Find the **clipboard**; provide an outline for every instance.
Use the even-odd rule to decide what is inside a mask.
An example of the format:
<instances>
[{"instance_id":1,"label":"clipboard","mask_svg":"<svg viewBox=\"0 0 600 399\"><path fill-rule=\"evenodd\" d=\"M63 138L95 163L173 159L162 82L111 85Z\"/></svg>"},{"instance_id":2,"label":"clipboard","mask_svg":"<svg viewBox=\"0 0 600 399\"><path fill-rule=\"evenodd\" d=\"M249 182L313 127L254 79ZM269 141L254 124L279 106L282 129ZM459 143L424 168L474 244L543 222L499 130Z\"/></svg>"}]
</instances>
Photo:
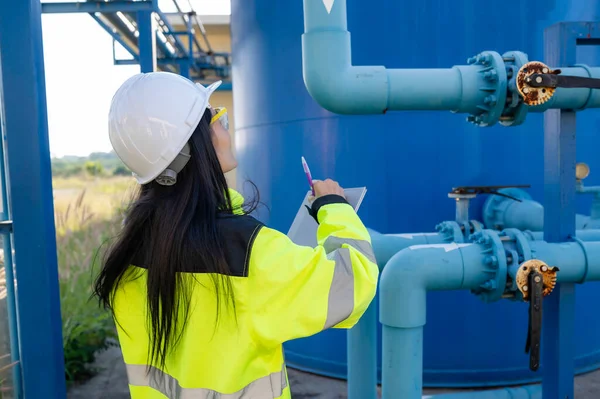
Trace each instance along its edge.
<instances>
[{"instance_id":1,"label":"clipboard","mask_svg":"<svg viewBox=\"0 0 600 399\"><path fill-rule=\"evenodd\" d=\"M313 194L309 190L299 208L294 220L291 225L287 235L295 244L314 248L318 245L317 238L317 233L318 225L312 216L310 216L305 206L310 207L309 197ZM356 188L352 188L344 189L344 193L347 200L357 213L363 200L367 190L366 187L358 187Z\"/></svg>"}]
</instances>

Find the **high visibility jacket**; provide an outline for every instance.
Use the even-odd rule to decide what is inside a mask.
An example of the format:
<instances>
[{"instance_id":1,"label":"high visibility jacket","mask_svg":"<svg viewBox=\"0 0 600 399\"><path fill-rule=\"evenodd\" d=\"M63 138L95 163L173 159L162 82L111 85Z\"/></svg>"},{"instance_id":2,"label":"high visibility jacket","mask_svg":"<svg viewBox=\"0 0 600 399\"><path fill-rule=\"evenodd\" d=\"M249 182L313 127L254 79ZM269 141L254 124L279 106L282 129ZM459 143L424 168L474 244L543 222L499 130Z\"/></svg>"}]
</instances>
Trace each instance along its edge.
<instances>
[{"instance_id":1,"label":"high visibility jacket","mask_svg":"<svg viewBox=\"0 0 600 399\"><path fill-rule=\"evenodd\" d=\"M371 246L369 234L352 207L340 196L331 195L318 198L312 203L312 213L319 223L317 234L318 246L314 248L296 245L285 235L266 226L237 208L235 214L220 218L218 227L226 242L226 250L235 300L235 314L222 289L218 323L216 323L216 297L209 273L180 272L193 286L187 323L177 347L167 358L164 370L154 366L146 373L149 349L146 291L146 270L142 264L131 265L137 277L123 280L116 289L113 306L132 399L180 398L185 399L291 399L282 345L286 341L313 335L329 328L351 328L360 318L374 297L379 273ZM231 190L233 203L238 207L244 201L237 192Z\"/></svg>"}]
</instances>

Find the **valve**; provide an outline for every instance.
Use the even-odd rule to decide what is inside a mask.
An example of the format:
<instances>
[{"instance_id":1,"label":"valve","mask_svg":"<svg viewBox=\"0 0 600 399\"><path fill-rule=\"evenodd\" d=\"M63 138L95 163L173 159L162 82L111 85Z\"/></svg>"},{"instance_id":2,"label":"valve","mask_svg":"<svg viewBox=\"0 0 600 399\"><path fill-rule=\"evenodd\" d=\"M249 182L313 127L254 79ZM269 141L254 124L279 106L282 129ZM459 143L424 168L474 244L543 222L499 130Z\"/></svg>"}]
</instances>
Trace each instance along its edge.
<instances>
[{"instance_id":1,"label":"valve","mask_svg":"<svg viewBox=\"0 0 600 399\"><path fill-rule=\"evenodd\" d=\"M516 283L519 290L522 294L525 301L529 302L529 311L528 330L525 349L525 353L530 355L529 369L533 371L538 371L540 359L542 324L542 311L543 297L550 295L556 285L558 268L549 266L542 261L535 259L531 259L521 264L516 275Z\"/></svg>"},{"instance_id":2,"label":"valve","mask_svg":"<svg viewBox=\"0 0 600 399\"><path fill-rule=\"evenodd\" d=\"M548 101L554 94L556 88L577 88L600 89L600 79L587 77L569 76L561 75L561 70L557 69L553 70L543 63L538 61L534 61L524 64L518 71L516 84L524 103L528 105L539 105Z\"/></svg>"},{"instance_id":3,"label":"valve","mask_svg":"<svg viewBox=\"0 0 600 399\"><path fill-rule=\"evenodd\" d=\"M485 194L496 195L508 198L519 202L523 201L520 198L511 196L503 192L498 191L500 190L510 188L530 188L530 185L499 185L495 186L464 186L453 188L449 194L449 198L452 194L453 196L464 195L471 195L475 196L479 194Z\"/></svg>"}]
</instances>

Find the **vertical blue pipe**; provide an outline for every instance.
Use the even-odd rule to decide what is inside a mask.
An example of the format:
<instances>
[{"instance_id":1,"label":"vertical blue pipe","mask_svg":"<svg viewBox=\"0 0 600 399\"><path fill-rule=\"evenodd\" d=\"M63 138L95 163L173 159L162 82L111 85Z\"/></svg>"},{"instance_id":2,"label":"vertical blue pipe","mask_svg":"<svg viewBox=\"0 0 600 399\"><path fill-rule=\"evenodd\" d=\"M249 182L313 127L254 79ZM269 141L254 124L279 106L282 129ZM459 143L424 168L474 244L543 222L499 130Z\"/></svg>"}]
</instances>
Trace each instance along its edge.
<instances>
[{"instance_id":1,"label":"vertical blue pipe","mask_svg":"<svg viewBox=\"0 0 600 399\"><path fill-rule=\"evenodd\" d=\"M40 0L0 1L0 60L2 67L2 89L3 117L7 136L6 155L8 160L9 192L14 231L13 235L16 265L17 306L23 383L23 396L29 399L48 398L66 398L66 391L56 247L50 155L49 148Z\"/></svg>"},{"instance_id":2,"label":"vertical blue pipe","mask_svg":"<svg viewBox=\"0 0 600 399\"><path fill-rule=\"evenodd\" d=\"M348 370L348 383L347 387L348 399L377 399L377 321L376 302L373 301L356 325L348 331L347 336Z\"/></svg>"},{"instance_id":3,"label":"vertical blue pipe","mask_svg":"<svg viewBox=\"0 0 600 399\"><path fill-rule=\"evenodd\" d=\"M14 275L13 270L14 266L12 254L11 233L2 234L7 296L7 301L10 347L11 363L15 363L12 372L12 379L13 393L15 398L22 398L22 385L18 331L18 318L16 308L16 295L14 283ZM4 132L5 130L0 119L0 133L1 137L0 142L0 192L2 208L0 211L0 220L4 221L11 220L9 209L7 190L7 183L5 167L4 145L5 141ZM2 69L0 64L0 78Z\"/></svg>"},{"instance_id":4,"label":"vertical blue pipe","mask_svg":"<svg viewBox=\"0 0 600 399\"><path fill-rule=\"evenodd\" d=\"M423 352L423 326L408 328L399 328L386 325L383 325L382 330L383 342L391 344L383 346L382 359L383 366L382 369L382 398L386 399L403 398L409 399L421 397L422 388ZM407 370L415 370L415 372L407 372Z\"/></svg>"},{"instance_id":5,"label":"vertical blue pipe","mask_svg":"<svg viewBox=\"0 0 600 399\"><path fill-rule=\"evenodd\" d=\"M153 20L153 11L137 11L137 20L139 35L138 39L139 55L140 71L143 73L152 72L156 70L156 38Z\"/></svg>"},{"instance_id":6,"label":"vertical blue pipe","mask_svg":"<svg viewBox=\"0 0 600 399\"><path fill-rule=\"evenodd\" d=\"M546 242L559 242L568 240L569 236L575 235L575 203L576 127L575 111L570 110L547 110L544 117L544 237ZM573 399L575 389L573 384L575 349L574 340L575 288L573 283L559 283L552 294L545 301L545 307L543 315L543 337L542 348L543 382L542 386L544 399ZM576 63L576 34L573 24L562 23L553 25L546 29L544 37L546 64L558 67L566 67Z\"/></svg>"}]
</instances>

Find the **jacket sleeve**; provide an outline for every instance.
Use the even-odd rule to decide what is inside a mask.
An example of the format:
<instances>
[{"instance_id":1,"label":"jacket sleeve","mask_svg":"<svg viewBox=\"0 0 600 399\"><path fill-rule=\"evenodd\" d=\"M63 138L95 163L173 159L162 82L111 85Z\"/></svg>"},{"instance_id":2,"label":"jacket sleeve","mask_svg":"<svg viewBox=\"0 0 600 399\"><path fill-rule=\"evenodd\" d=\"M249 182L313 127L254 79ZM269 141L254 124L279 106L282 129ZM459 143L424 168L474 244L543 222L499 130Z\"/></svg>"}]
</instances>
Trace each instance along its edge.
<instances>
[{"instance_id":1,"label":"jacket sleeve","mask_svg":"<svg viewBox=\"0 0 600 399\"><path fill-rule=\"evenodd\" d=\"M319 224L317 232L318 247L314 248L296 245L286 235L264 226L256 236L250 258L248 300L251 328L257 339L267 345L276 345L292 339L313 335L328 328L352 328L363 314L375 296L379 272L371 245L369 234L352 207L340 196L331 195L318 198L312 205L311 212Z\"/></svg>"}]
</instances>

